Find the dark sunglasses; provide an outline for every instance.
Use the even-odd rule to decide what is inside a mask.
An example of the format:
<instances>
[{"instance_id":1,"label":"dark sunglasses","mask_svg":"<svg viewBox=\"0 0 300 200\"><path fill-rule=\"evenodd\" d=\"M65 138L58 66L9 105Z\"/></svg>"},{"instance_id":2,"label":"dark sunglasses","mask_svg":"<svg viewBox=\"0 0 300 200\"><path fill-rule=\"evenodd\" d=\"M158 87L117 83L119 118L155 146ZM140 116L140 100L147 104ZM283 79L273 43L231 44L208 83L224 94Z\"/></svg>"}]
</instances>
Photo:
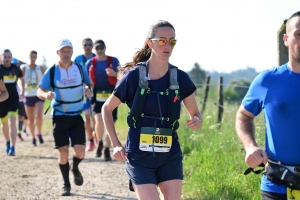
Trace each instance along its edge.
<instances>
[{"instance_id":1,"label":"dark sunglasses","mask_svg":"<svg viewBox=\"0 0 300 200\"><path fill-rule=\"evenodd\" d=\"M165 38L153 38L149 40L154 41L158 41L158 44L162 46L166 45L168 43L168 41L171 46L175 46L177 41L176 39L169 39L169 41Z\"/></svg>"},{"instance_id":2,"label":"dark sunglasses","mask_svg":"<svg viewBox=\"0 0 300 200\"><path fill-rule=\"evenodd\" d=\"M97 45L96 50L102 50L106 47L104 46L98 46Z\"/></svg>"},{"instance_id":3,"label":"dark sunglasses","mask_svg":"<svg viewBox=\"0 0 300 200\"><path fill-rule=\"evenodd\" d=\"M87 43L82 45L85 47L88 47L86 46L92 47L93 45L93 43Z\"/></svg>"}]
</instances>

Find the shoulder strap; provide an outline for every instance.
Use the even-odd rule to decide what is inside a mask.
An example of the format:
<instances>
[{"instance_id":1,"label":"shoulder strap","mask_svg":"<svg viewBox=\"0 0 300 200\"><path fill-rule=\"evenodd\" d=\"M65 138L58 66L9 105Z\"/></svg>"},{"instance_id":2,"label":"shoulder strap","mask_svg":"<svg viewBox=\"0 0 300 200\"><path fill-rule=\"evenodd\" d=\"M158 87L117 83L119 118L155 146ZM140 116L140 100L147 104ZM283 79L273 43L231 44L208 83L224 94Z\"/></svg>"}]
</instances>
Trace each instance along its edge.
<instances>
[{"instance_id":1,"label":"shoulder strap","mask_svg":"<svg viewBox=\"0 0 300 200\"><path fill-rule=\"evenodd\" d=\"M83 53L82 58L83 64L84 66L87 60L85 56L84 55Z\"/></svg>"},{"instance_id":2,"label":"shoulder strap","mask_svg":"<svg viewBox=\"0 0 300 200\"><path fill-rule=\"evenodd\" d=\"M53 90L54 90L55 84L54 86L54 81L55 67L55 63L50 69L50 84Z\"/></svg>"},{"instance_id":3,"label":"shoulder strap","mask_svg":"<svg viewBox=\"0 0 300 200\"><path fill-rule=\"evenodd\" d=\"M143 90L148 89L148 83L147 70L146 63L138 63L137 65L139 69L139 84L140 88L141 88L145 89Z\"/></svg>"},{"instance_id":4,"label":"shoulder strap","mask_svg":"<svg viewBox=\"0 0 300 200\"><path fill-rule=\"evenodd\" d=\"M172 90L180 89L179 88L179 87L177 75L177 69L178 71L177 67L176 67L172 65L170 65L169 78L169 84L170 84L169 88Z\"/></svg>"},{"instance_id":5,"label":"shoulder strap","mask_svg":"<svg viewBox=\"0 0 300 200\"><path fill-rule=\"evenodd\" d=\"M82 80L82 84L84 81L83 70L81 65L79 63L75 62L75 63L79 69L81 76Z\"/></svg>"},{"instance_id":6,"label":"shoulder strap","mask_svg":"<svg viewBox=\"0 0 300 200\"><path fill-rule=\"evenodd\" d=\"M112 60L113 60L111 56L106 56L107 58L107 68L112 68L113 70L113 64Z\"/></svg>"},{"instance_id":7,"label":"shoulder strap","mask_svg":"<svg viewBox=\"0 0 300 200\"><path fill-rule=\"evenodd\" d=\"M96 66L97 56L96 58L96 56L91 59L91 63L95 68Z\"/></svg>"}]
</instances>

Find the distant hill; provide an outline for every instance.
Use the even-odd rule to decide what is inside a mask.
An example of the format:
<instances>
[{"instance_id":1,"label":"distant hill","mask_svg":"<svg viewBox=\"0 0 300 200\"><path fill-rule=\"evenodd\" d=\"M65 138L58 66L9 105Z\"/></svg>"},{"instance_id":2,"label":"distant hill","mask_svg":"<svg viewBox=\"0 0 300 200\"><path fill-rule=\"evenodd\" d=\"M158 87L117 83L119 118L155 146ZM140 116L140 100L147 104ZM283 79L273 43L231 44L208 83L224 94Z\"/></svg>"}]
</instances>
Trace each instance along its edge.
<instances>
[{"instance_id":1,"label":"distant hill","mask_svg":"<svg viewBox=\"0 0 300 200\"><path fill-rule=\"evenodd\" d=\"M241 69L228 73L220 73L216 71L211 71L213 72L206 71L206 76L210 76L211 78L211 83L217 83L221 75L223 78L223 84L227 85L231 80L239 80L243 79L252 82L255 77L260 73L256 71L255 68L249 67L245 68L247 69Z\"/></svg>"}]
</instances>

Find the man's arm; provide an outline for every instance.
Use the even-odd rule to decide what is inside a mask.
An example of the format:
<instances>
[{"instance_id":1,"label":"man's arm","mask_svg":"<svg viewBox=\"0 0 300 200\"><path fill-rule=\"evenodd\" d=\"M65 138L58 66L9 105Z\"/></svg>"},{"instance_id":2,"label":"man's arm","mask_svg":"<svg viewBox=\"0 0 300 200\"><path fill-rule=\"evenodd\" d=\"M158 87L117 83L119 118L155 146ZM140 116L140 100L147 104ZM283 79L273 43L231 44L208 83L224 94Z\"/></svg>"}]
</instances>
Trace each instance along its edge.
<instances>
[{"instance_id":1,"label":"man's arm","mask_svg":"<svg viewBox=\"0 0 300 200\"><path fill-rule=\"evenodd\" d=\"M5 85L1 79L0 80L0 102L5 101L7 98L8 100L9 95L7 90L6 89Z\"/></svg>"},{"instance_id":2,"label":"man's arm","mask_svg":"<svg viewBox=\"0 0 300 200\"><path fill-rule=\"evenodd\" d=\"M236 130L237 134L243 145L246 152L245 162L252 168L254 168L262 163L266 164L268 160L268 158L266 152L258 147L256 142L255 139L255 134L254 117L255 117L252 113L248 111L241 105L236 115Z\"/></svg>"},{"instance_id":3,"label":"man's arm","mask_svg":"<svg viewBox=\"0 0 300 200\"><path fill-rule=\"evenodd\" d=\"M25 82L24 77L20 77L20 79L19 77L17 82L19 89L20 87L20 97L24 98L25 86Z\"/></svg>"},{"instance_id":4,"label":"man's arm","mask_svg":"<svg viewBox=\"0 0 300 200\"><path fill-rule=\"evenodd\" d=\"M52 100L54 97L54 92L45 90L43 88L39 87L37 91L37 95L40 99L45 100Z\"/></svg>"}]
</instances>

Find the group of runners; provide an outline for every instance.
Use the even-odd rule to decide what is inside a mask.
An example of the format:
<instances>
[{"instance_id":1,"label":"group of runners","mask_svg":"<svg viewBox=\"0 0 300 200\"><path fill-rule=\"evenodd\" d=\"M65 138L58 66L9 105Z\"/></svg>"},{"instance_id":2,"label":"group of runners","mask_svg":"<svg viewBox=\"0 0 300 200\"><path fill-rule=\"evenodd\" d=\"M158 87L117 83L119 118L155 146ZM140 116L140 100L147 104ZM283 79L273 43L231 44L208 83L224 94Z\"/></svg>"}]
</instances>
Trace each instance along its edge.
<instances>
[{"instance_id":1,"label":"group of runners","mask_svg":"<svg viewBox=\"0 0 300 200\"><path fill-rule=\"evenodd\" d=\"M168 62L177 41L173 25L166 21L160 20L151 25L143 45L133 56L133 60L121 67L117 58L105 55L106 46L103 40L93 41L89 38L84 39L82 43L84 54L76 57L72 62L73 44L67 39L60 40L56 50L59 60L54 66L46 69L35 64L37 52L30 52L30 64L19 67L11 63L13 53L8 49L1 51L0 80L0 115L3 133L6 140L6 153L12 156L16 155L15 148L17 135L16 120L19 98L25 98L25 108L28 119L28 125L35 145L35 124L39 141L43 143L41 131L43 100L51 100L53 132L55 147L59 152L58 165L64 181L61 196L71 196L71 186L69 178L69 171L73 172L74 184L81 185L85 182L79 168L79 164L84 158L86 149L91 152L97 145L96 156L101 157L104 150L104 160L111 161L109 146L113 146L113 156L116 160L124 162L129 181L129 189L136 192L138 199L146 200L171 199L180 199L183 179L182 153L178 139L179 118L182 103L190 115L183 125L195 131L202 127L202 116L198 109L194 93L196 88L187 74ZM299 88L300 76L300 12L296 12L287 20L286 29L283 39L289 50L289 62L283 65L262 73L254 79L236 115L236 131L246 150L245 160L251 171L258 166L265 165L266 172L262 178L261 191L263 199L300 199L299 154L299 124L300 92ZM117 119L117 108L120 103L126 103L130 110L126 119L129 127L126 143L124 147L118 138L114 123ZM255 128L253 119L264 109L266 125L266 150L260 149L255 140ZM74 147L74 154L71 165L68 160L69 146ZM104 129L107 133L107 137L102 141ZM16 83L20 90L18 95ZM88 142L86 147L86 134ZM94 48L95 54L91 53Z\"/></svg>"},{"instance_id":2,"label":"group of runners","mask_svg":"<svg viewBox=\"0 0 300 200\"><path fill-rule=\"evenodd\" d=\"M32 136L32 144L36 145L36 132L40 143L44 142L42 136L42 113L44 100L51 100L51 108L54 142L54 146L59 151L58 164L64 181L61 195L70 196L71 186L69 178L69 171L72 171L75 185L82 185L84 180L79 168L80 162L84 159L85 151L95 151L98 158L104 154L104 161L112 160L109 149L112 144L114 158L119 161L125 161L129 182L129 189L135 191L139 199L160 199L156 187L160 189L162 195L167 199L179 199L181 194L181 188L183 176L182 155L178 139L177 130L179 126L181 103L185 104L190 116L185 125L193 130L197 130L201 127L202 117L197 107L194 93L196 87L186 73L168 62L176 43L174 26L166 21L160 20L151 25L142 49L135 53L132 62L126 63L125 67L121 67L118 58L105 55L106 45L103 40L97 40L93 42L91 38L85 38L82 42L84 54L77 56L72 62L73 46L70 40L66 39L60 40L56 50L59 59L58 63L47 69L41 66L36 65L37 51L30 51L30 64L25 64L20 67L12 63L12 52L8 49L1 51L0 80L0 99L2 130L6 140L6 155L16 156L16 150L15 146L17 137L16 117L20 99L24 100L27 119L27 126ZM126 103L130 109L127 121L129 126L127 141L125 147L119 142L114 124L117 119L117 107L121 102ZM68 159L70 145L75 148L71 165ZM23 124L20 123L19 128L21 133ZM19 141L24 140L20 134ZM107 133L104 139L104 129Z\"/></svg>"}]
</instances>

